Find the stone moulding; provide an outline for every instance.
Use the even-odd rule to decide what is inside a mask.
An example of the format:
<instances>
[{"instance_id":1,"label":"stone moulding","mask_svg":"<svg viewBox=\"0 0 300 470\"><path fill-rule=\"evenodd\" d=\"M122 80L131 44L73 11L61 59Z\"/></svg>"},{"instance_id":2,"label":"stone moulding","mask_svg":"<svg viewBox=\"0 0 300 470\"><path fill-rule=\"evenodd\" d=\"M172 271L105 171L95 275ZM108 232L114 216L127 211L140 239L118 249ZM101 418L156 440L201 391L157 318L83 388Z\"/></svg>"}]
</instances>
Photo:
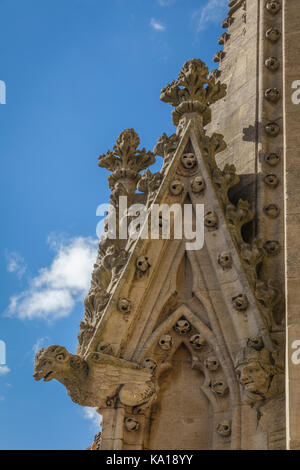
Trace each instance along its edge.
<instances>
[{"instance_id":1,"label":"stone moulding","mask_svg":"<svg viewBox=\"0 0 300 470\"><path fill-rule=\"evenodd\" d=\"M174 107L172 114L173 122L177 127L176 133L168 137L165 133L160 137L154 151L138 150L140 139L132 128L120 133L113 150L99 157L99 165L113 172L109 178L114 208L120 210L117 200L119 195L127 195L132 203L143 197L148 210L153 203L163 204L173 198L182 205L188 199L194 208L201 198L205 207L205 248L193 252L185 251L185 240L145 240L140 237L133 242L129 240L111 240L105 236L100 241L98 258L94 268L90 292L85 300L85 313L81 328L77 355L70 354L65 348L55 345L37 352L35 363L34 376L36 380L50 380L55 378L65 386L73 401L83 406L97 407L105 417L100 446L117 448L124 437L113 439L106 430L109 426L122 436L129 432L135 446L145 446L152 412L159 399L161 379L176 367L172 361L182 346L190 358L189 367L203 378L201 389L215 416L212 446L215 439L227 437L231 449L239 449L241 444L241 427L245 421L242 410L241 403L252 404L259 400L260 406L282 393L282 374L283 366L279 344L273 341L273 331L282 329L283 309L283 297L279 285L271 279L263 278L261 269L266 256L275 256L278 250L275 240L244 240L244 227L255 218L249 202L240 198L234 204L230 198L230 190L240 182L234 166L228 164L221 170L216 163L216 155L227 147L222 134L207 135L203 127L211 120L210 105L225 97L226 87L208 74L208 69L202 61L193 59L184 64L177 79L161 91L161 99ZM185 281L177 282L178 254L190 265L189 305L179 299L177 292ZM155 154L164 158L162 171L152 174L148 168L155 160ZM176 301L165 318L159 318L162 307L170 302L170 291ZM142 416L137 421L132 415ZM262 341L250 340L257 337Z\"/></svg>"}]
</instances>

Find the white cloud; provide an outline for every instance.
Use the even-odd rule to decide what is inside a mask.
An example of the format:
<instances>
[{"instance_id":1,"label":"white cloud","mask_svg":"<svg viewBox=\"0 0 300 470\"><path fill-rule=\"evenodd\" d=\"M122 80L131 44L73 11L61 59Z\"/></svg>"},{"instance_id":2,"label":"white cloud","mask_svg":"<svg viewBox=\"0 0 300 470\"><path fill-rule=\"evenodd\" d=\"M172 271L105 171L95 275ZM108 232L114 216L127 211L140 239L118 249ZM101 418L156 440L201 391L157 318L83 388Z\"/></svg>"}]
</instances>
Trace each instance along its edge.
<instances>
[{"instance_id":1,"label":"white cloud","mask_svg":"<svg viewBox=\"0 0 300 470\"><path fill-rule=\"evenodd\" d=\"M34 356L35 356L37 352L41 349L42 345L48 341L49 339L46 337L41 337L43 338L39 338L34 345L33 344L32 350L34 354Z\"/></svg>"},{"instance_id":2,"label":"white cloud","mask_svg":"<svg viewBox=\"0 0 300 470\"><path fill-rule=\"evenodd\" d=\"M10 369L5 365L0 365L0 376L3 376L10 372Z\"/></svg>"},{"instance_id":3,"label":"white cloud","mask_svg":"<svg viewBox=\"0 0 300 470\"><path fill-rule=\"evenodd\" d=\"M159 31L160 32L165 31L166 27L160 22L157 20L153 18L152 17L150 21L150 25L155 31Z\"/></svg>"},{"instance_id":4,"label":"white cloud","mask_svg":"<svg viewBox=\"0 0 300 470\"><path fill-rule=\"evenodd\" d=\"M99 430L101 423L102 419L101 415L98 414L96 410L96 408L86 407L84 408L83 409L83 417L86 419L90 420L95 428Z\"/></svg>"},{"instance_id":5,"label":"white cloud","mask_svg":"<svg viewBox=\"0 0 300 470\"><path fill-rule=\"evenodd\" d=\"M49 320L53 320L64 317L69 315L77 302L82 301L89 288L92 270L97 256L97 251L98 241L90 238L78 237L67 240L59 239L55 240L52 236L48 241L55 253L54 258L50 266L40 269L38 275L30 280L28 289L18 294L11 297L9 306L6 313L9 316L16 316L21 319L30 319L41 318Z\"/></svg>"},{"instance_id":6,"label":"white cloud","mask_svg":"<svg viewBox=\"0 0 300 470\"><path fill-rule=\"evenodd\" d=\"M208 2L201 8L193 13L193 18L196 23L197 32L203 31L211 24L220 24L223 18L225 18L227 11L227 0L208 0Z\"/></svg>"},{"instance_id":7,"label":"white cloud","mask_svg":"<svg viewBox=\"0 0 300 470\"><path fill-rule=\"evenodd\" d=\"M24 260L23 257L16 252L6 252L5 255L7 262L7 271L13 273L15 273L20 280L24 274L26 270L26 265Z\"/></svg>"}]
</instances>

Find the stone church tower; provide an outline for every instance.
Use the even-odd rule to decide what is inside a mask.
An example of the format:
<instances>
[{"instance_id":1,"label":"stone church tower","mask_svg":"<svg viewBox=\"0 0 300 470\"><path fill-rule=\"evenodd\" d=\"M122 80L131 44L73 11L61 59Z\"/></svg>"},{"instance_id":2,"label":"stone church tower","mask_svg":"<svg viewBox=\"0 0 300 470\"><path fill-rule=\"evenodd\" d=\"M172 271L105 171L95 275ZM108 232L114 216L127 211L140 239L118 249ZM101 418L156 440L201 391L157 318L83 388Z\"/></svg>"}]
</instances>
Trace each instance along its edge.
<instances>
[{"instance_id":1,"label":"stone church tower","mask_svg":"<svg viewBox=\"0 0 300 470\"><path fill-rule=\"evenodd\" d=\"M63 347L55 345L37 352L34 375L37 380L55 378L64 384L72 400L83 406L96 407L103 418L102 434L96 436L92 449L130 450L139 449L271 449L300 448L300 428L297 429L299 380L296 361L290 361L293 346L300 337L299 253L295 245L299 236L300 104L300 9L299 0L232 0L223 23L224 32L219 39L220 49L213 59L220 67L210 73L201 59L191 59L184 64L177 79L161 90L161 100L173 106L172 119L177 129L173 136L161 135L153 152L139 148L140 140L133 128L120 133L113 150L99 156L99 166L110 170L111 205L92 276L91 287L84 303L85 308L76 355L71 354ZM170 238L163 234L168 213L157 211L156 226L153 222L154 206L173 207ZM204 245L193 246L189 235L194 229L201 235L204 230ZM162 170L154 174L147 168L155 162L155 156L163 157ZM127 215L124 206L125 197L128 207L138 203L136 212ZM176 236L182 227L180 213L184 215L184 237ZM145 236L151 224L152 236ZM141 219L142 207L148 218Z\"/></svg>"}]
</instances>

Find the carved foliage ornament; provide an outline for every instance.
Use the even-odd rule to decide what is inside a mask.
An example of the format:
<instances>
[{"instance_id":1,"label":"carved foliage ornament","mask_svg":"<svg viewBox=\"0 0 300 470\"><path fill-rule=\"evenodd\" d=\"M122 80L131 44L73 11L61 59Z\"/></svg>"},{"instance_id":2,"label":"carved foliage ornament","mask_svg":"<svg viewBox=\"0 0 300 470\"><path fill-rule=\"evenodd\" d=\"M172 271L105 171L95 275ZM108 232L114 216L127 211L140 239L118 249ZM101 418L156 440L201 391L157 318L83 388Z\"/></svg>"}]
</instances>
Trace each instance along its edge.
<instances>
[{"instance_id":1,"label":"carved foliage ornament","mask_svg":"<svg viewBox=\"0 0 300 470\"><path fill-rule=\"evenodd\" d=\"M127 192L134 191L137 183L140 177L138 173L154 163L155 159L154 154L150 151L146 152L144 148L142 150L138 150L140 139L134 129L125 129L118 137L112 151L108 150L106 154L99 155L98 161L99 159L98 166L105 168L113 172L113 174L109 176L109 183L111 188L114 188L115 184L120 180L124 179L134 180L130 187L127 187Z\"/></svg>"},{"instance_id":2,"label":"carved foliage ornament","mask_svg":"<svg viewBox=\"0 0 300 470\"><path fill-rule=\"evenodd\" d=\"M209 108L210 105L226 96L226 85L216 82L213 76L208 76L208 68L200 59L191 59L184 64L176 81L174 81L161 90L161 94L160 99L165 102L169 103L176 108L172 113L174 125L178 125L180 119L184 114L193 112L197 113L203 117L203 126L211 121L211 114Z\"/></svg>"}]
</instances>

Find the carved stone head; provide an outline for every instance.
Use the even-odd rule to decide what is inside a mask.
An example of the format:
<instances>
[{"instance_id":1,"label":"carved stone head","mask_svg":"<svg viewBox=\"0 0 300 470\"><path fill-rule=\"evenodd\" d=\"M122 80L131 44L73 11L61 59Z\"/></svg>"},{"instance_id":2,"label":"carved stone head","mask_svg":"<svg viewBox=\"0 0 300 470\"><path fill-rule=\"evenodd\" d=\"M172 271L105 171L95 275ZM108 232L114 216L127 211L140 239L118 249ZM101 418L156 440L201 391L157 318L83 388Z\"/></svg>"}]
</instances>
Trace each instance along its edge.
<instances>
[{"instance_id":1,"label":"carved stone head","mask_svg":"<svg viewBox=\"0 0 300 470\"><path fill-rule=\"evenodd\" d=\"M252 348L247 347L239 353L235 367L240 382L244 390L247 397L251 401L258 401L263 400L269 396L271 381L276 373L275 368L271 361L271 353L265 348L259 351Z\"/></svg>"},{"instance_id":2,"label":"carved stone head","mask_svg":"<svg viewBox=\"0 0 300 470\"><path fill-rule=\"evenodd\" d=\"M175 331L177 331L180 335L184 335L188 333L191 329L191 326L189 322L185 319L181 319L177 321L174 327Z\"/></svg>"},{"instance_id":3,"label":"carved stone head","mask_svg":"<svg viewBox=\"0 0 300 470\"><path fill-rule=\"evenodd\" d=\"M206 368L211 371L215 371L219 368L220 364L216 356L210 356L206 358L204 362Z\"/></svg>"},{"instance_id":4,"label":"carved stone head","mask_svg":"<svg viewBox=\"0 0 300 470\"><path fill-rule=\"evenodd\" d=\"M229 421L225 420L223 421L217 425L216 429L219 434L224 437L226 437L230 436L231 432L231 425Z\"/></svg>"},{"instance_id":5,"label":"carved stone head","mask_svg":"<svg viewBox=\"0 0 300 470\"><path fill-rule=\"evenodd\" d=\"M265 130L268 135L272 137L276 137L280 132L280 127L277 123L273 122L266 124L265 126Z\"/></svg>"},{"instance_id":6,"label":"carved stone head","mask_svg":"<svg viewBox=\"0 0 300 470\"><path fill-rule=\"evenodd\" d=\"M266 99L271 102L276 103L279 101L280 97L280 91L276 88L267 88L264 94Z\"/></svg>"},{"instance_id":7,"label":"carved stone head","mask_svg":"<svg viewBox=\"0 0 300 470\"><path fill-rule=\"evenodd\" d=\"M125 418L124 422L126 430L130 432L134 431L138 431L138 430L140 426L139 422L136 419L132 418Z\"/></svg>"},{"instance_id":8,"label":"carved stone head","mask_svg":"<svg viewBox=\"0 0 300 470\"><path fill-rule=\"evenodd\" d=\"M233 307L238 311L243 311L247 310L248 306L248 300L246 295L242 294L241 294L237 296L233 298L232 297Z\"/></svg>"},{"instance_id":9,"label":"carved stone head","mask_svg":"<svg viewBox=\"0 0 300 470\"><path fill-rule=\"evenodd\" d=\"M201 349L206 343L206 341L204 337L200 334L195 334L190 338L189 342L192 347L197 350Z\"/></svg>"},{"instance_id":10,"label":"carved stone head","mask_svg":"<svg viewBox=\"0 0 300 470\"><path fill-rule=\"evenodd\" d=\"M172 195L176 196L181 195L184 189L184 185L182 181L178 180L173 180L175 181L172 181L169 187L170 191Z\"/></svg>"},{"instance_id":11,"label":"carved stone head","mask_svg":"<svg viewBox=\"0 0 300 470\"><path fill-rule=\"evenodd\" d=\"M197 160L195 155L193 154L195 153L184 153L181 158L181 162L184 168L187 169L193 169L197 164Z\"/></svg>"},{"instance_id":12,"label":"carved stone head","mask_svg":"<svg viewBox=\"0 0 300 470\"><path fill-rule=\"evenodd\" d=\"M264 177L264 181L266 185L272 188L276 188L277 187L279 183L279 179L278 179L277 175L271 174L269 174Z\"/></svg>"},{"instance_id":13,"label":"carved stone head","mask_svg":"<svg viewBox=\"0 0 300 470\"><path fill-rule=\"evenodd\" d=\"M201 176L197 176L195 177L194 177L191 183L191 188L193 193L198 194L204 191L206 187L206 184L204 178Z\"/></svg>"},{"instance_id":14,"label":"carved stone head","mask_svg":"<svg viewBox=\"0 0 300 470\"><path fill-rule=\"evenodd\" d=\"M129 314L131 310L131 303L128 299L124 298L120 298L118 302L118 310L121 312L125 314Z\"/></svg>"},{"instance_id":15,"label":"carved stone head","mask_svg":"<svg viewBox=\"0 0 300 470\"><path fill-rule=\"evenodd\" d=\"M221 397L225 396L228 392L229 390L228 386L225 381L221 380L215 380L211 382L210 386L213 392L217 395Z\"/></svg>"},{"instance_id":16,"label":"carved stone head","mask_svg":"<svg viewBox=\"0 0 300 470\"><path fill-rule=\"evenodd\" d=\"M205 215L204 222L205 226L210 229L217 229L218 227L218 218L216 213L211 211Z\"/></svg>"},{"instance_id":17,"label":"carved stone head","mask_svg":"<svg viewBox=\"0 0 300 470\"><path fill-rule=\"evenodd\" d=\"M144 273L147 272L151 265L150 264L148 260L150 259L146 256L139 256L136 263L137 269L140 273Z\"/></svg>"},{"instance_id":18,"label":"carved stone head","mask_svg":"<svg viewBox=\"0 0 300 470\"><path fill-rule=\"evenodd\" d=\"M145 358L142 364L142 367L146 368L152 371L154 371L157 367L157 362L150 358Z\"/></svg>"},{"instance_id":19,"label":"carved stone head","mask_svg":"<svg viewBox=\"0 0 300 470\"><path fill-rule=\"evenodd\" d=\"M275 15L281 9L281 5L278 0L267 0L266 7L267 11Z\"/></svg>"},{"instance_id":20,"label":"carved stone head","mask_svg":"<svg viewBox=\"0 0 300 470\"><path fill-rule=\"evenodd\" d=\"M264 159L267 164L273 167L274 166L275 166L279 163L280 159L279 155L275 153L270 153L265 155Z\"/></svg>"},{"instance_id":21,"label":"carved stone head","mask_svg":"<svg viewBox=\"0 0 300 470\"><path fill-rule=\"evenodd\" d=\"M79 372L86 376L88 372L87 364L83 359L78 356L75 356L69 353L64 347L56 345L52 345L37 352L35 358L34 371L33 375L36 381L43 379L46 383L54 378L61 381L69 375L75 374Z\"/></svg>"},{"instance_id":22,"label":"carved stone head","mask_svg":"<svg viewBox=\"0 0 300 470\"><path fill-rule=\"evenodd\" d=\"M263 208L264 212L268 217L273 218L277 218L279 215L280 211L279 207L275 204L269 204Z\"/></svg>"},{"instance_id":23,"label":"carved stone head","mask_svg":"<svg viewBox=\"0 0 300 470\"><path fill-rule=\"evenodd\" d=\"M229 269L232 267L232 258L230 253L228 252L222 252L218 257L218 262L219 264L224 270Z\"/></svg>"},{"instance_id":24,"label":"carved stone head","mask_svg":"<svg viewBox=\"0 0 300 470\"><path fill-rule=\"evenodd\" d=\"M269 28L266 33L266 38L273 42L277 42L280 38L281 34L279 30L276 28Z\"/></svg>"},{"instance_id":25,"label":"carved stone head","mask_svg":"<svg viewBox=\"0 0 300 470\"><path fill-rule=\"evenodd\" d=\"M170 350L172 348L173 342L172 336L165 334L167 335L164 335L160 338L159 343L160 348L166 351Z\"/></svg>"},{"instance_id":26,"label":"carved stone head","mask_svg":"<svg viewBox=\"0 0 300 470\"><path fill-rule=\"evenodd\" d=\"M275 57L270 57L265 60L265 65L269 70L273 72L279 69L280 64L279 60Z\"/></svg>"}]
</instances>

